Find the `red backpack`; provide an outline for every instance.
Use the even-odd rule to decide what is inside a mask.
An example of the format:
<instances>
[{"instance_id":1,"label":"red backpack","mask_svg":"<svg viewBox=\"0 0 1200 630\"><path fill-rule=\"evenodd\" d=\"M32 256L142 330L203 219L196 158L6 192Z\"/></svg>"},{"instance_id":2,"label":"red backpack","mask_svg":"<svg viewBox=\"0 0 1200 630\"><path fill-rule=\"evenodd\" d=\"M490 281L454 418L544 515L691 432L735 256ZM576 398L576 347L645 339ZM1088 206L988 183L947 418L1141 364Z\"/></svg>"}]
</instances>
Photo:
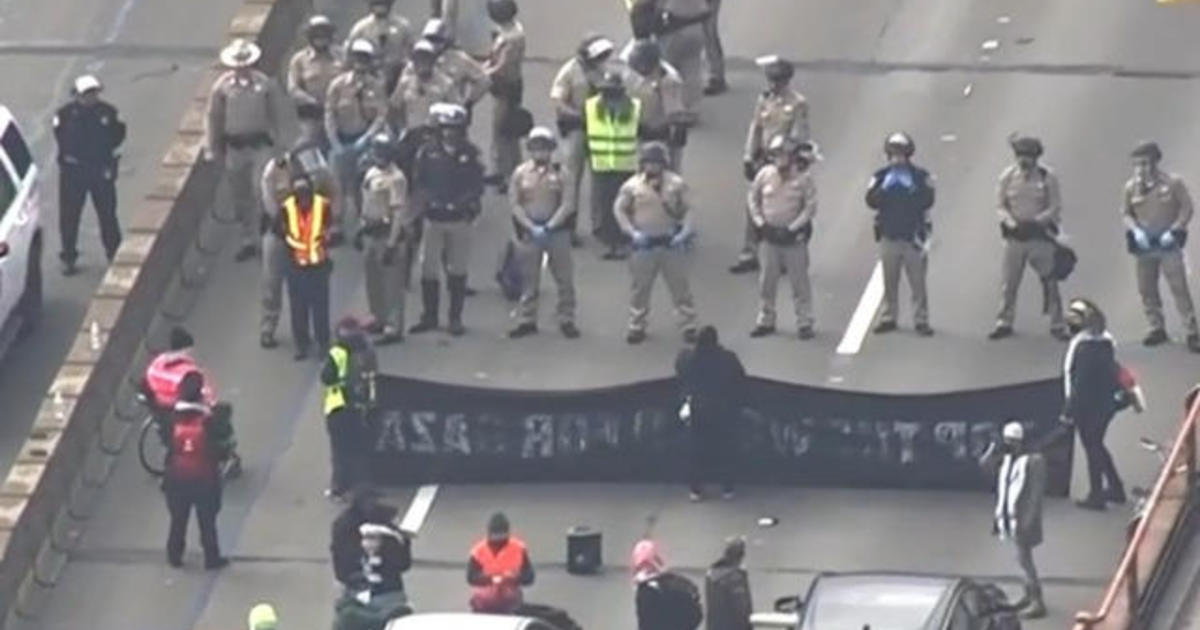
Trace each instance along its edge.
<instances>
[{"instance_id":1,"label":"red backpack","mask_svg":"<svg viewBox=\"0 0 1200 630\"><path fill-rule=\"evenodd\" d=\"M210 454L205 424L206 417L196 414L177 418L173 424L171 450L171 474L178 478L193 480L207 479L214 475L216 467Z\"/></svg>"}]
</instances>

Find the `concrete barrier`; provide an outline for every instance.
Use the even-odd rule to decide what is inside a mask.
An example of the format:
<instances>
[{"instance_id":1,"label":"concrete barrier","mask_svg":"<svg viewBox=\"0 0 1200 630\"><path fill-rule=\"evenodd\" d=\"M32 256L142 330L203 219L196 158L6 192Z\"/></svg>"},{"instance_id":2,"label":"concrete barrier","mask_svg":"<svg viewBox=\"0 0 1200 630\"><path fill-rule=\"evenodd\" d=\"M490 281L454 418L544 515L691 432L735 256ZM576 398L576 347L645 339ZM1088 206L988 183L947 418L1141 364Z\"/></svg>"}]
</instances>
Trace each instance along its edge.
<instances>
[{"instance_id":1,"label":"concrete barrier","mask_svg":"<svg viewBox=\"0 0 1200 630\"><path fill-rule=\"evenodd\" d=\"M0 487L0 630L16 616L29 616L36 591L53 587L78 528L60 526L69 519L74 488L89 485L84 466L96 449L112 450L101 431L104 419L114 413L124 391L128 396L130 375L138 373L148 353L144 351L149 330L158 319L197 236L203 228L217 194L220 174L216 167L198 159L203 139L203 115L209 91L220 70L214 62L214 69L203 79L181 120L175 138L162 159L152 191L144 198L116 257L96 291L70 353L52 383L26 441ZM230 23L229 38L243 37L257 42L264 49L260 69L276 74L280 69L305 16L311 12L312 0L246 0ZM98 346L93 344L92 322L101 332ZM129 421L120 436L128 436Z\"/></svg>"}]
</instances>

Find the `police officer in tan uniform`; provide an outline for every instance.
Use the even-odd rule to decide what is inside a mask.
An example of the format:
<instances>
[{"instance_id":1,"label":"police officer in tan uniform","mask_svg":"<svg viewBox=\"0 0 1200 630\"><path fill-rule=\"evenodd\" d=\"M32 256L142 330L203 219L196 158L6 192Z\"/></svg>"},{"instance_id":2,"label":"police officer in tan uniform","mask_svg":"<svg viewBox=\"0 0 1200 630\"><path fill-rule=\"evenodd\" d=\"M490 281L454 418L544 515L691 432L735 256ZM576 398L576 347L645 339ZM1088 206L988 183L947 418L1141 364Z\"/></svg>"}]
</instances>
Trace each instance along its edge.
<instances>
[{"instance_id":1,"label":"police officer in tan uniform","mask_svg":"<svg viewBox=\"0 0 1200 630\"><path fill-rule=\"evenodd\" d=\"M571 210L566 201L566 178L558 163L552 160L557 141L552 131L545 127L535 127L529 134L526 146L531 158L518 166L512 177L509 189L510 206L512 211L518 262L521 272L523 290L515 315L518 324L508 335L512 338L521 338L537 332L537 317L542 263L545 258L558 292L557 318L563 335L570 339L578 338L580 333L575 324L576 299L572 255L567 223Z\"/></svg>"},{"instance_id":2,"label":"police officer in tan uniform","mask_svg":"<svg viewBox=\"0 0 1200 630\"><path fill-rule=\"evenodd\" d=\"M331 82L326 99L325 127L332 146L332 160L338 174L341 196L340 213L352 221L357 221L359 204L360 162L370 138L384 129L387 121L387 104L383 82L373 70L375 48L368 40L358 39L349 44L348 69Z\"/></svg>"},{"instance_id":3,"label":"police officer in tan uniform","mask_svg":"<svg viewBox=\"0 0 1200 630\"><path fill-rule=\"evenodd\" d=\"M794 65L774 55L757 58L756 63L763 68L768 82L768 88L759 95L749 127L743 157L744 174L748 181L753 181L759 171L767 162L765 151L768 142L774 137L781 134L800 142L811 142L807 101L800 93L790 88L790 83L794 74ZM756 233L747 217L742 248L737 261L729 270L733 273L747 273L759 269L759 264L756 255Z\"/></svg>"},{"instance_id":4,"label":"police officer in tan uniform","mask_svg":"<svg viewBox=\"0 0 1200 630\"><path fill-rule=\"evenodd\" d=\"M323 156L320 145L311 139L301 138L288 153L268 161L263 170L260 182L260 191L263 214L261 219L262 245L260 345L267 349L277 347L275 333L281 313L284 275L288 265L288 248L278 234L269 228L278 221L279 212L285 201L294 192L291 186L296 177L307 176L312 179L316 193L330 199L337 197L337 181L332 169Z\"/></svg>"},{"instance_id":5,"label":"police officer in tan uniform","mask_svg":"<svg viewBox=\"0 0 1200 630\"><path fill-rule=\"evenodd\" d=\"M652 142L642 146L639 157L641 171L629 179L621 188L614 206L617 223L634 246L630 261L632 285L628 331L626 339L629 344L640 344L645 340L651 293L655 281L661 273L673 301L679 325L686 342L694 343L697 332L697 317L688 274L694 231L688 187L679 175L667 170L669 155L667 147L661 143Z\"/></svg>"},{"instance_id":6,"label":"police officer in tan uniform","mask_svg":"<svg viewBox=\"0 0 1200 630\"><path fill-rule=\"evenodd\" d=\"M759 278L760 307L756 325L749 335L756 338L773 334L776 329L776 305L778 282L785 274L791 285L798 337L805 341L814 337L808 244L813 233L813 223L817 210L817 189L808 167L816 160L811 145L799 143L786 135L777 135L768 146L767 152L771 162L762 168L751 185L747 201L752 222L762 235L761 256L763 263Z\"/></svg>"},{"instance_id":7,"label":"police officer in tan uniform","mask_svg":"<svg viewBox=\"0 0 1200 630\"><path fill-rule=\"evenodd\" d=\"M490 17L498 26L490 56L483 66L491 84L490 90L495 104L493 111L491 157L493 171L489 181L496 185L502 193L506 190L512 173L521 161L520 134L526 130L514 130L523 99L522 64L525 58L526 42L523 26L516 18L517 8L515 0L488 0L487 9Z\"/></svg>"},{"instance_id":8,"label":"police officer in tan uniform","mask_svg":"<svg viewBox=\"0 0 1200 630\"><path fill-rule=\"evenodd\" d=\"M410 61L389 100L390 113L389 118L395 129L408 130L428 125L429 121L428 116L430 108L437 103L459 103L459 93L449 77L436 69L436 53L434 45L427 40L420 40L414 47L410 57Z\"/></svg>"},{"instance_id":9,"label":"police officer in tan uniform","mask_svg":"<svg viewBox=\"0 0 1200 630\"><path fill-rule=\"evenodd\" d=\"M281 135L281 121L284 114L284 95L276 82L252 67L262 55L258 45L243 39L236 39L220 53L221 62L230 70L220 76L214 84L209 99L206 118L206 145L204 153L207 159L223 163L236 216L241 225L241 244L235 258L239 262L252 258L257 253L259 236L259 211L254 179L270 158L271 149Z\"/></svg>"},{"instance_id":10,"label":"police officer in tan uniform","mask_svg":"<svg viewBox=\"0 0 1200 630\"><path fill-rule=\"evenodd\" d=\"M422 38L428 40L434 45L437 56L437 69L450 77L459 93L458 100L470 115L475 104L490 91L490 79L482 64L470 55L454 45L454 41L444 21L440 19L431 19L426 24L422 33Z\"/></svg>"},{"instance_id":11,"label":"police officer in tan uniform","mask_svg":"<svg viewBox=\"0 0 1200 630\"><path fill-rule=\"evenodd\" d=\"M1165 277L1187 332L1187 345L1192 352L1200 352L1200 330L1188 284L1183 248L1186 242L1188 225L1193 215L1193 204L1186 185L1179 176L1159 169L1162 153L1156 142L1141 142L1132 151L1134 174L1125 184L1122 207L1128 250L1135 257L1137 284L1150 329L1142 342L1147 346L1157 346L1168 341L1159 284L1160 273Z\"/></svg>"},{"instance_id":12,"label":"police officer in tan uniform","mask_svg":"<svg viewBox=\"0 0 1200 630\"><path fill-rule=\"evenodd\" d=\"M581 187L587 163L587 142L584 133L584 108L586 100L596 92L605 72L605 64L611 58L615 47L612 41L599 35L588 35L581 43L575 55L561 67L552 84L550 96L555 106L557 126L564 150L569 187L568 200L571 207L570 231L573 246L579 244L576 229ZM592 225L593 232L598 231L599 225Z\"/></svg>"},{"instance_id":13,"label":"police officer in tan uniform","mask_svg":"<svg viewBox=\"0 0 1200 630\"><path fill-rule=\"evenodd\" d=\"M683 100L683 83L676 71L668 65L663 63L659 45L651 40L639 40L634 43L629 56L629 70L624 77L626 88L630 96L639 100L642 105L639 129L639 141L644 142L656 141L666 143L670 150L670 169L678 174L682 170L682 152L687 140L687 115Z\"/></svg>"},{"instance_id":14,"label":"police officer in tan uniform","mask_svg":"<svg viewBox=\"0 0 1200 630\"><path fill-rule=\"evenodd\" d=\"M362 187L363 211L359 229L354 240L355 248L364 252L365 276L368 305L372 318L366 328L369 333L381 335L376 341L378 346L403 341L405 301L409 275L407 263L410 258L406 249L412 245L411 239L415 214L409 210L407 179L392 157L393 140L389 134L381 133L371 138L370 165L363 177Z\"/></svg>"},{"instance_id":15,"label":"police officer in tan uniform","mask_svg":"<svg viewBox=\"0 0 1200 630\"><path fill-rule=\"evenodd\" d=\"M395 0L367 0L370 14L362 18L351 28L346 40L348 44L358 39L364 39L372 43L377 54L385 89L388 93L393 89L406 63L415 38L409 21L400 15L393 15L391 10Z\"/></svg>"},{"instance_id":16,"label":"police officer in tan uniform","mask_svg":"<svg viewBox=\"0 0 1200 630\"><path fill-rule=\"evenodd\" d=\"M287 90L295 104L303 136L319 143L324 148L328 148L328 140L324 131L325 100L329 85L342 70L343 58L341 50L332 46L335 26L326 15L314 15L308 21L305 32L309 45L294 54L288 66L287 79Z\"/></svg>"},{"instance_id":17,"label":"police officer in tan uniform","mask_svg":"<svg viewBox=\"0 0 1200 630\"><path fill-rule=\"evenodd\" d=\"M1032 137L1015 137L1010 141L1017 162L1006 168L1001 174L997 188L997 208L1001 223L1001 233L1005 242L1001 286L1002 299L996 325L988 337L994 341L1012 336L1019 286L1026 267L1031 267L1043 283L1044 310L1050 317L1051 335L1061 341L1068 341L1070 337L1064 320L1062 302L1057 280L1053 278L1056 238L1060 232L1061 202L1059 180L1050 169L1038 162L1044 150L1041 141Z\"/></svg>"},{"instance_id":18,"label":"police officer in tan uniform","mask_svg":"<svg viewBox=\"0 0 1200 630\"><path fill-rule=\"evenodd\" d=\"M704 22L712 15L708 0L658 0L665 13L663 34L659 37L664 57L678 72L684 84L683 99L688 121L694 124L699 114L698 107L704 91L703 60L705 41Z\"/></svg>"}]
</instances>

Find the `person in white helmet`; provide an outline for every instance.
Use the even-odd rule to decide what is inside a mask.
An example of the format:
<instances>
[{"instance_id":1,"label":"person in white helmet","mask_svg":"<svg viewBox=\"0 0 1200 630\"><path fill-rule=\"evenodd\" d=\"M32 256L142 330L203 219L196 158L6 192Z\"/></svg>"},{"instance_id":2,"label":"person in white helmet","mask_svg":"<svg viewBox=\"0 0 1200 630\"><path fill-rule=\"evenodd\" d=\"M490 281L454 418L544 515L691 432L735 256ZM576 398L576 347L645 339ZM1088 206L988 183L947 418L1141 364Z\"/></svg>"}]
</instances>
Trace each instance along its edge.
<instances>
[{"instance_id":1,"label":"person in white helmet","mask_svg":"<svg viewBox=\"0 0 1200 630\"><path fill-rule=\"evenodd\" d=\"M57 110L53 122L54 135L58 145L60 221L62 248L60 255L64 275L73 275L76 271L78 226L86 199L90 195L96 211L107 260L112 260L121 242L121 234L117 214L116 178L119 157L116 152L125 139L126 127L115 107L99 98L103 86L94 75L82 75L74 81L71 101Z\"/></svg>"},{"instance_id":2,"label":"person in white helmet","mask_svg":"<svg viewBox=\"0 0 1200 630\"><path fill-rule=\"evenodd\" d=\"M362 156L367 150L370 138L386 128L388 110L385 89L382 79L373 70L377 51L372 43L362 38L350 43L346 70L330 84L326 100L325 128L332 147L332 159L339 178L339 188L342 198L337 207L353 226L358 219L361 170L360 165Z\"/></svg>"},{"instance_id":3,"label":"person in white helmet","mask_svg":"<svg viewBox=\"0 0 1200 630\"><path fill-rule=\"evenodd\" d=\"M978 462L987 473L996 475L997 501L994 509L993 532L1001 541L1011 541L1016 548L1018 563L1025 575L1025 597L1022 601L1027 607L1022 613L1023 617L1030 619L1045 617L1046 612L1039 575L1033 559L1033 550L1043 542L1043 499L1046 489L1046 464L1044 456L1027 444L1024 427L1019 421L1011 420L1003 426L1001 443L992 442Z\"/></svg>"},{"instance_id":4,"label":"person in white helmet","mask_svg":"<svg viewBox=\"0 0 1200 630\"><path fill-rule=\"evenodd\" d=\"M294 54L288 66L286 83L288 92L295 104L303 136L312 141L319 143L323 150L328 150L328 140L324 131L325 100L329 86L340 72L344 60L341 50L332 46L335 26L328 16L318 14L311 17L306 25L305 34L309 45Z\"/></svg>"},{"instance_id":5,"label":"person in white helmet","mask_svg":"<svg viewBox=\"0 0 1200 630\"><path fill-rule=\"evenodd\" d=\"M220 53L221 62L229 70L217 79L210 94L206 117L206 143L204 154L207 159L223 164L230 189L235 214L241 225L241 245L235 258L239 262L253 258L258 250L260 216L256 180L280 138L286 99L280 86L272 78L253 68L261 56L261 49L249 40L236 39Z\"/></svg>"},{"instance_id":6,"label":"person in white helmet","mask_svg":"<svg viewBox=\"0 0 1200 630\"><path fill-rule=\"evenodd\" d=\"M550 128L538 126L530 132L526 145L530 159L518 166L512 177L509 192L518 258L523 288L519 304L514 313L518 324L509 334L509 338L521 338L537 332L537 318L542 262L545 257L558 291L557 316L562 334L571 340L581 335L575 324L576 297L568 222L572 209L567 202L567 177L553 157L558 142Z\"/></svg>"}]
</instances>

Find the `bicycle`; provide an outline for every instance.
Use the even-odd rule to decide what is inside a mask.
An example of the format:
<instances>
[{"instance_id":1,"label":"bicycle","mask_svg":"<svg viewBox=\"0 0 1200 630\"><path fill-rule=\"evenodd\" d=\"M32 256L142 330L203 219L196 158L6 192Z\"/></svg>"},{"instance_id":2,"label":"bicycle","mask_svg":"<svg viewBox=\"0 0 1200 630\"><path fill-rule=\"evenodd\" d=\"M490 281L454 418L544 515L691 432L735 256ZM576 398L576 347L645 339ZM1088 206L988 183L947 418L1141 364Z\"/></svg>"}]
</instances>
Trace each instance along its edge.
<instances>
[{"instance_id":1,"label":"bicycle","mask_svg":"<svg viewBox=\"0 0 1200 630\"><path fill-rule=\"evenodd\" d=\"M153 477L160 478L165 474L167 452L167 448L163 441L160 428L162 420L154 411L152 402L142 393L138 393L137 398L140 403L149 410L147 417L141 423L138 440L138 451L139 463L146 472ZM239 454L235 451L220 462L220 471L223 479L231 479L239 477L242 472L242 462Z\"/></svg>"}]
</instances>

